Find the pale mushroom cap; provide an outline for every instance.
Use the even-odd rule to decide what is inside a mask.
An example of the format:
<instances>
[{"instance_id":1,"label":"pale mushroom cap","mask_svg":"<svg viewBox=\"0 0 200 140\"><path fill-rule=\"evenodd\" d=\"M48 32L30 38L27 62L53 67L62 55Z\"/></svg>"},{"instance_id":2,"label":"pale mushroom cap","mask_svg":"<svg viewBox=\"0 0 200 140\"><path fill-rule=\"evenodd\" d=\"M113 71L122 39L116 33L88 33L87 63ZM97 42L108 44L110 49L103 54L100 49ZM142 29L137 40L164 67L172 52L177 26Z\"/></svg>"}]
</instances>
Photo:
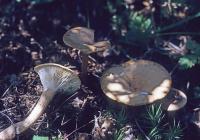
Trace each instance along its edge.
<instances>
[{"instance_id":1,"label":"pale mushroom cap","mask_svg":"<svg viewBox=\"0 0 200 140\"><path fill-rule=\"evenodd\" d=\"M187 101L187 97L186 94L179 90L174 88L172 88L168 95L163 99L162 104L162 108L165 110L170 111L168 112L172 111L176 111L182 108L186 105Z\"/></svg>"},{"instance_id":2,"label":"pale mushroom cap","mask_svg":"<svg viewBox=\"0 0 200 140\"><path fill-rule=\"evenodd\" d=\"M58 64L50 63L45 63L47 64L42 64L35 67L34 69L38 74L39 76L44 89L44 91L49 90L53 91L53 92L58 90L62 90L68 93L73 93L80 88L81 82L78 76L71 70L66 67L63 66Z\"/></svg>"},{"instance_id":3,"label":"pale mushroom cap","mask_svg":"<svg viewBox=\"0 0 200 140\"><path fill-rule=\"evenodd\" d=\"M108 41L94 42L94 30L88 29L90 28L80 27L75 27L77 28L73 28L66 32L63 37L63 40L65 44L73 48L80 50L82 53L87 54L91 54L91 53L100 51L105 50L109 45L110 47L110 42Z\"/></svg>"},{"instance_id":4,"label":"pale mushroom cap","mask_svg":"<svg viewBox=\"0 0 200 140\"><path fill-rule=\"evenodd\" d=\"M164 67L157 63L151 61L145 60L141 60L133 61L131 60L121 65L115 66L110 68L105 72L101 78L101 87L104 93L110 98L117 101L128 105L135 106L143 105L147 104L152 103L157 100L164 98L168 93L170 91L171 85L171 77L170 75Z\"/></svg>"}]
</instances>

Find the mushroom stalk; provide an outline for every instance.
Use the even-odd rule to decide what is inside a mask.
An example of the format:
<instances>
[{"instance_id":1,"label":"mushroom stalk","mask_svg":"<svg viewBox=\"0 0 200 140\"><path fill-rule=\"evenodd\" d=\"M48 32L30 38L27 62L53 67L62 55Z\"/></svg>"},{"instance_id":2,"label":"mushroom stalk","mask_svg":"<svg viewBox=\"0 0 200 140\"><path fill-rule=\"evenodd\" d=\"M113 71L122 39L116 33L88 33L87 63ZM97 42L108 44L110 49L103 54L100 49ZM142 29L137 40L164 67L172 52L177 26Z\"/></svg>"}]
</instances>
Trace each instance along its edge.
<instances>
[{"instance_id":1,"label":"mushroom stalk","mask_svg":"<svg viewBox=\"0 0 200 140\"><path fill-rule=\"evenodd\" d=\"M168 118L170 121L174 121L174 119L179 118L182 116L183 116L184 112L184 106L185 106L187 102L187 98L186 94L179 90L174 88L172 88L169 94L162 100L161 99L162 107L163 109L167 111Z\"/></svg>"},{"instance_id":2,"label":"mushroom stalk","mask_svg":"<svg viewBox=\"0 0 200 140\"><path fill-rule=\"evenodd\" d=\"M48 90L47 90L43 92L40 98L35 106L29 115L26 119L15 124L16 132L16 134L20 134L25 131L33 124L34 124L35 121L37 121L37 119L41 116L48 105L54 96L55 94L56 93Z\"/></svg>"},{"instance_id":3,"label":"mushroom stalk","mask_svg":"<svg viewBox=\"0 0 200 140\"><path fill-rule=\"evenodd\" d=\"M81 77L84 81L86 79L87 75L88 62L89 60L88 54L82 53L81 54L82 59L81 70Z\"/></svg>"},{"instance_id":4,"label":"mushroom stalk","mask_svg":"<svg viewBox=\"0 0 200 140\"><path fill-rule=\"evenodd\" d=\"M15 135L15 129L13 125L10 126L4 130L0 132L0 140L10 140L14 139Z\"/></svg>"},{"instance_id":5,"label":"mushroom stalk","mask_svg":"<svg viewBox=\"0 0 200 140\"><path fill-rule=\"evenodd\" d=\"M176 116L178 113L177 112L179 111L167 111L167 116L169 120L173 122L176 117ZM165 102L163 105L164 106L167 108L171 103L172 105L173 103L175 99L176 98L171 98L173 99L170 99L166 101ZM168 106L166 106L167 104ZM170 93L169 92L169 94L170 94Z\"/></svg>"}]
</instances>

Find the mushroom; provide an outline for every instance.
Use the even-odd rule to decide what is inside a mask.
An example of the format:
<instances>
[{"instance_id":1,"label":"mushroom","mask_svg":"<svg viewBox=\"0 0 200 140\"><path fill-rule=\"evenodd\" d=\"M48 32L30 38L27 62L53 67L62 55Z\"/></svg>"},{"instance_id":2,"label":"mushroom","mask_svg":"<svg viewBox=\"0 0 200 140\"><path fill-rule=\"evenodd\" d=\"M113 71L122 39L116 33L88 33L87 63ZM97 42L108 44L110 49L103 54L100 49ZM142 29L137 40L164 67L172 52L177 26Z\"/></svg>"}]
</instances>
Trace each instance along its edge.
<instances>
[{"instance_id":1,"label":"mushroom","mask_svg":"<svg viewBox=\"0 0 200 140\"><path fill-rule=\"evenodd\" d=\"M114 66L105 71L101 78L101 87L103 91L106 95L108 97L111 99L129 106L137 106L149 104L154 102L163 98L167 95L170 90L171 86L171 77L170 75L164 67L157 63L151 61L145 60L137 60L135 61L131 60L127 62L120 65Z\"/></svg>"},{"instance_id":2,"label":"mushroom","mask_svg":"<svg viewBox=\"0 0 200 140\"><path fill-rule=\"evenodd\" d=\"M179 113L180 115L182 111L180 110L186 105L187 101L187 97L186 94L179 90L174 88L172 88L167 96L161 101L163 110L165 110L169 113L168 114L169 119L173 119L177 117L178 117Z\"/></svg>"},{"instance_id":3,"label":"mushroom","mask_svg":"<svg viewBox=\"0 0 200 140\"><path fill-rule=\"evenodd\" d=\"M84 27L75 27L66 32L63 37L63 40L65 44L73 48L80 50L81 53L80 54L82 58L82 62L81 71L82 71L81 75L84 80L87 75L87 70L89 58L89 54L97 52L101 52L105 50L110 46L110 42L108 41L106 41L94 42L94 30L89 29Z\"/></svg>"},{"instance_id":4,"label":"mushroom","mask_svg":"<svg viewBox=\"0 0 200 140\"><path fill-rule=\"evenodd\" d=\"M68 69L68 68L57 64L51 63L45 63L47 64L42 64L37 66L34 68L35 70L38 74L40 78L41 82L43 86L43 93L42 93L40 98L35 106L31 112L26 119L22 121L15 124L14 125L16 133L16 134L20 134L29 128L43 113L45 109L48 105L55 95L57 91L61 91L65 92L69 94L73 93L80 88L81 83L80 80L76 74L74 74L72 70ZM4 130L7 131L9 130ZM5 132L0 132L3 133ZM1 136L0 138L1 140Z\"/></svg>"},{"instance_id":5,"label":"mushroom","mask_svg":"<svg viewBox=\"0 0 200 140\"><path fill-rule=\"evenodd\" d=\"M39 65L34 68L36 72L37 72L39 76L44 89L42 90L44 90L39 100L32 111L26 119L16 124L16 134L20 134L30 127L40 116L42 114L49 103L53 98L56 93L56 92L60 90L69 94L73 93L80 88L81 83L77 75L73 73L73 71L64 66L52 63L48 63L40 65Z\"/></svg>"}]
</instances>

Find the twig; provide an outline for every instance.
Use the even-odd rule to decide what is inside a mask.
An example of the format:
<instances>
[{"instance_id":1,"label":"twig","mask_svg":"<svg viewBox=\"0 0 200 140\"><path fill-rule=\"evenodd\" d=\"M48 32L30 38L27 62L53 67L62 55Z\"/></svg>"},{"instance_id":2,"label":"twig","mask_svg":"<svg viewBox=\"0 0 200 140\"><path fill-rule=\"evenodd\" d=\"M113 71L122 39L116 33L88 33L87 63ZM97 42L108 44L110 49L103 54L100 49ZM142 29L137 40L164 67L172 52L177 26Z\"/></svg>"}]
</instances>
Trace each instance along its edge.
<instances>
[{"instance_id":1,"label":"twig","mask_svg":"<svg viewBox=\"0 0 200 140\"><path fill-rule=\"evenodd\" d=\"M96 59L91 56L88 56L90 61L94 62L95 63L98 61L94 60Z\"/></svg>"},{"instance_id":2,"label":"twig","mask_svg":"<svg viewBox=\"0 0 200 140\"><path fill-rule=\"evenodd\" d=\"M147 55L153 51L153 49L149 48L148 49L141 57L138 58L140 59L144 59Z\"/></svg>"},{"instance_id":3,"label":"twig","mask_svg":"<svg viewBox=\"0 0 200 140\"><path fill-rule=\"evenodd\" d=\"M13 85L12 83L6 90L3 94L2 97L3 98L8 92Z\"/></svg>"},{"instance_id":4,"label":"twig","mask_svg":"<svg viewBox=\"0 0 200 140\"><path fill-rule=\"evenodd\" d=\"M85 124L74 130L65 137L64 138L65 140L74 133L81 129L85 127L91 123L94 122L94 119Z\"/></svg>"},{"instance_id":5,"label":"twig","mask_svg":"<svg viewBox=\"0 0 200 140\"><path fill-rule=\"evenodd\" d=\"M78 128L78 117L76 115L75 122L75 130L79 129ZM75 135L77 135L77 131L73 133L75 133Z\"/></svg>"},{"instance_id":6,"label":"twig","mask_svg":"<svg viewBox=\"0 0 200 140\"><path fill-rule=\"evenodd\" d=\"M72 120L73 119L68 119L68 120L64 122L65 118L65 115L64 115L61 122L61 126L63 126Z\"/></svg>"},{"instance_id":7,"label":"twig","mask_svg":"<svg viewBox=\"0 0 200 140\"><path fill-rule=\"evenodd\" d=\"M15 106L10 108L9 108L2 111L0 111L0 113L4 113L5 112L13 109L17 107Z\"/></svg>"},{"instance_id":8,"label":"twig","mask_svg":"<svg viewBox=\"0 0 200 140\"><path fill-rule=\"evenodd\" d=\"M182 20L177 22L164 27L164 28L159 29L155 32L157 33L164 32L164 31L172 29L185 23L196 18L200 17L200 12L197 13L197 14L190 16Z\"/></svg>"},{"instance_id":9,"label":"twig","mask_svg":"<svg viewBox=\"0 0 200 140\"><path fill-rule=\"evenodd\" d=\"M37 79L39 76L37 74L36 76L31 82L30 84L29 82L29 85L33 85L33 84Z\"/></svg>"},{"instance_id":10,"label":"twig","mask_svg":"<svg viewBox=\"0 0 200 140\"><path fill-rule=\"evenodd\" d=\"M80 92L77 92L75 93L68 98L57 108L52 112L49 114L52 114L59 110L59 108L61 108L66 102L79 93Z\"/></svg>"},{"instance_id":11,"label":"twig","mask_svg":"<svg viewBox=\"0 0 200 140\"><path fill-rule=\"evenodd\" d=\"M37 131L41 125L45 123L44 121L45 119L44 115L43 115L41 120L39 121L38 119L38 123L34 123L38 125L37 126L36 128L32 128L31 126L31 130L32 129L35 131ZM46 123L47 123L47 122L46 121Z\"/></svg>"},{"instance_id":12,"label":"twig","mask_svg":"<svg viewBox=\"0 0 200 140\"><path fill-rule=\"evenodd\" d=\"M100 79L100 76L94 73L91 74L98 79Z\"/></svg>"},{"instance_id":13,"label":"twig","mask_svg":"<svg viewBox=\"0 0 200 140\"><path fill-rule=\"evenodd\" d=\"M179 63L177 63L173 68L170 73L171 76L179 65Z\"/></svg>"},{"instance_id":14,"label":"twig","mask_svg":"<svg viewBox=\"0 0 200 140\"><path fill-rule=\"evenodd\" d=\"M137 126L141 132L145 137L147 140L150 140L150 138L148 137L140 126L136 119L134 119L135 122Z\"/></svg>"},{"instance_id":15,"label":"twig","mask_svg":"<svg viewBox=\"0 0 200 140\"><path fill-rule=\"evenodd\" d=\"M177 35L189 35L196 36L200 36L200 33L190 32L168 32L166 33L157 33L153 35L156 36L164 36Z\"/></svg>"},{"instance_id":16,"label":"twig","mask_svg":"<svg viewBox=\"0 0 200 140\"><path fill-rule=\"evenodd\" d=\"M8 118L8 120L12 123L10 124L14 124L12 120L11 120L9 116L8 116L4 113L0 112L0 114L1 114L7 118Z\"/></svg>"}]
</instances>

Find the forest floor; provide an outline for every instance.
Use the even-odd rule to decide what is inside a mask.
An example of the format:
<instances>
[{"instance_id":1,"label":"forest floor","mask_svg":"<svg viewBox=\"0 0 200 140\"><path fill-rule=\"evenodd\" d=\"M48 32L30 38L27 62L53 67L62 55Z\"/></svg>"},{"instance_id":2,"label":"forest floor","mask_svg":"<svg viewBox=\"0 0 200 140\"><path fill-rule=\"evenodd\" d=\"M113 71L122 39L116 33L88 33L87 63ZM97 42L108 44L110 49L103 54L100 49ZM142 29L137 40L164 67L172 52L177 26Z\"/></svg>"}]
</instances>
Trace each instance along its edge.
<instances>
[{"instance_id":1,"label":"forest floor","mask_svg":"<svg viewBox=\"0 0 200 140\"><path fill-rule=\"evenodd\" d=\"M81 67L81 61L78 51L69 47L64 44L62 39L65 32L72 27L79 26L86 26L83 15L78 15L76 11L77 2L57 2L34 5L24 2L8 1L0 0L0 116L0 129L3 130L11 124L23 120L32 109L42 93L42 86L39 77L33 68L37 65L48 62L57 63L68 67L79 74ZM173 86L187 93L188 97L188 102L184 111L185 115L180 118L183 128L183 139L198 139L199 133L195 125L190 122L195 109L199 109L199 98L194 98L193 92L195 87L200 86L200 66L198 65L188 70L177 69L177 61L157 51L144 53L144 51L137 48L132 49L128 44L124 52L121 50L122 47L118 44L113 43L113 46L117 46L121 49L115 49L105 54L95 54L90 56L91 61L89 64L89 73L87 83L81 87L82 88L72 95L58 94L49 105L46 111L34 125L27 131L15 139L25 140L32 139L33 135L50 136L59 136L65 139L74 139L77 135L82 134L91 136L94 125L94 116L99 116L99 113L108 110L109 102L103 93L101 89L99 80L104 70L114 64L120 64L129 60L133 56L133 58L141 58L155 61L161 64L172 74ZM97 36L98 40L111 39L111 43L113 38L109 36L109 27L104 19L109 17L100 17L102 18L90 23ZM129 121L133 124L134 133L140 133L135 121ZM130 115L129 119L132 119L131 112L132 108L127 106L127 115ZM99 22L103 25L94 25Z\"/></svg>"}]
</instances>

